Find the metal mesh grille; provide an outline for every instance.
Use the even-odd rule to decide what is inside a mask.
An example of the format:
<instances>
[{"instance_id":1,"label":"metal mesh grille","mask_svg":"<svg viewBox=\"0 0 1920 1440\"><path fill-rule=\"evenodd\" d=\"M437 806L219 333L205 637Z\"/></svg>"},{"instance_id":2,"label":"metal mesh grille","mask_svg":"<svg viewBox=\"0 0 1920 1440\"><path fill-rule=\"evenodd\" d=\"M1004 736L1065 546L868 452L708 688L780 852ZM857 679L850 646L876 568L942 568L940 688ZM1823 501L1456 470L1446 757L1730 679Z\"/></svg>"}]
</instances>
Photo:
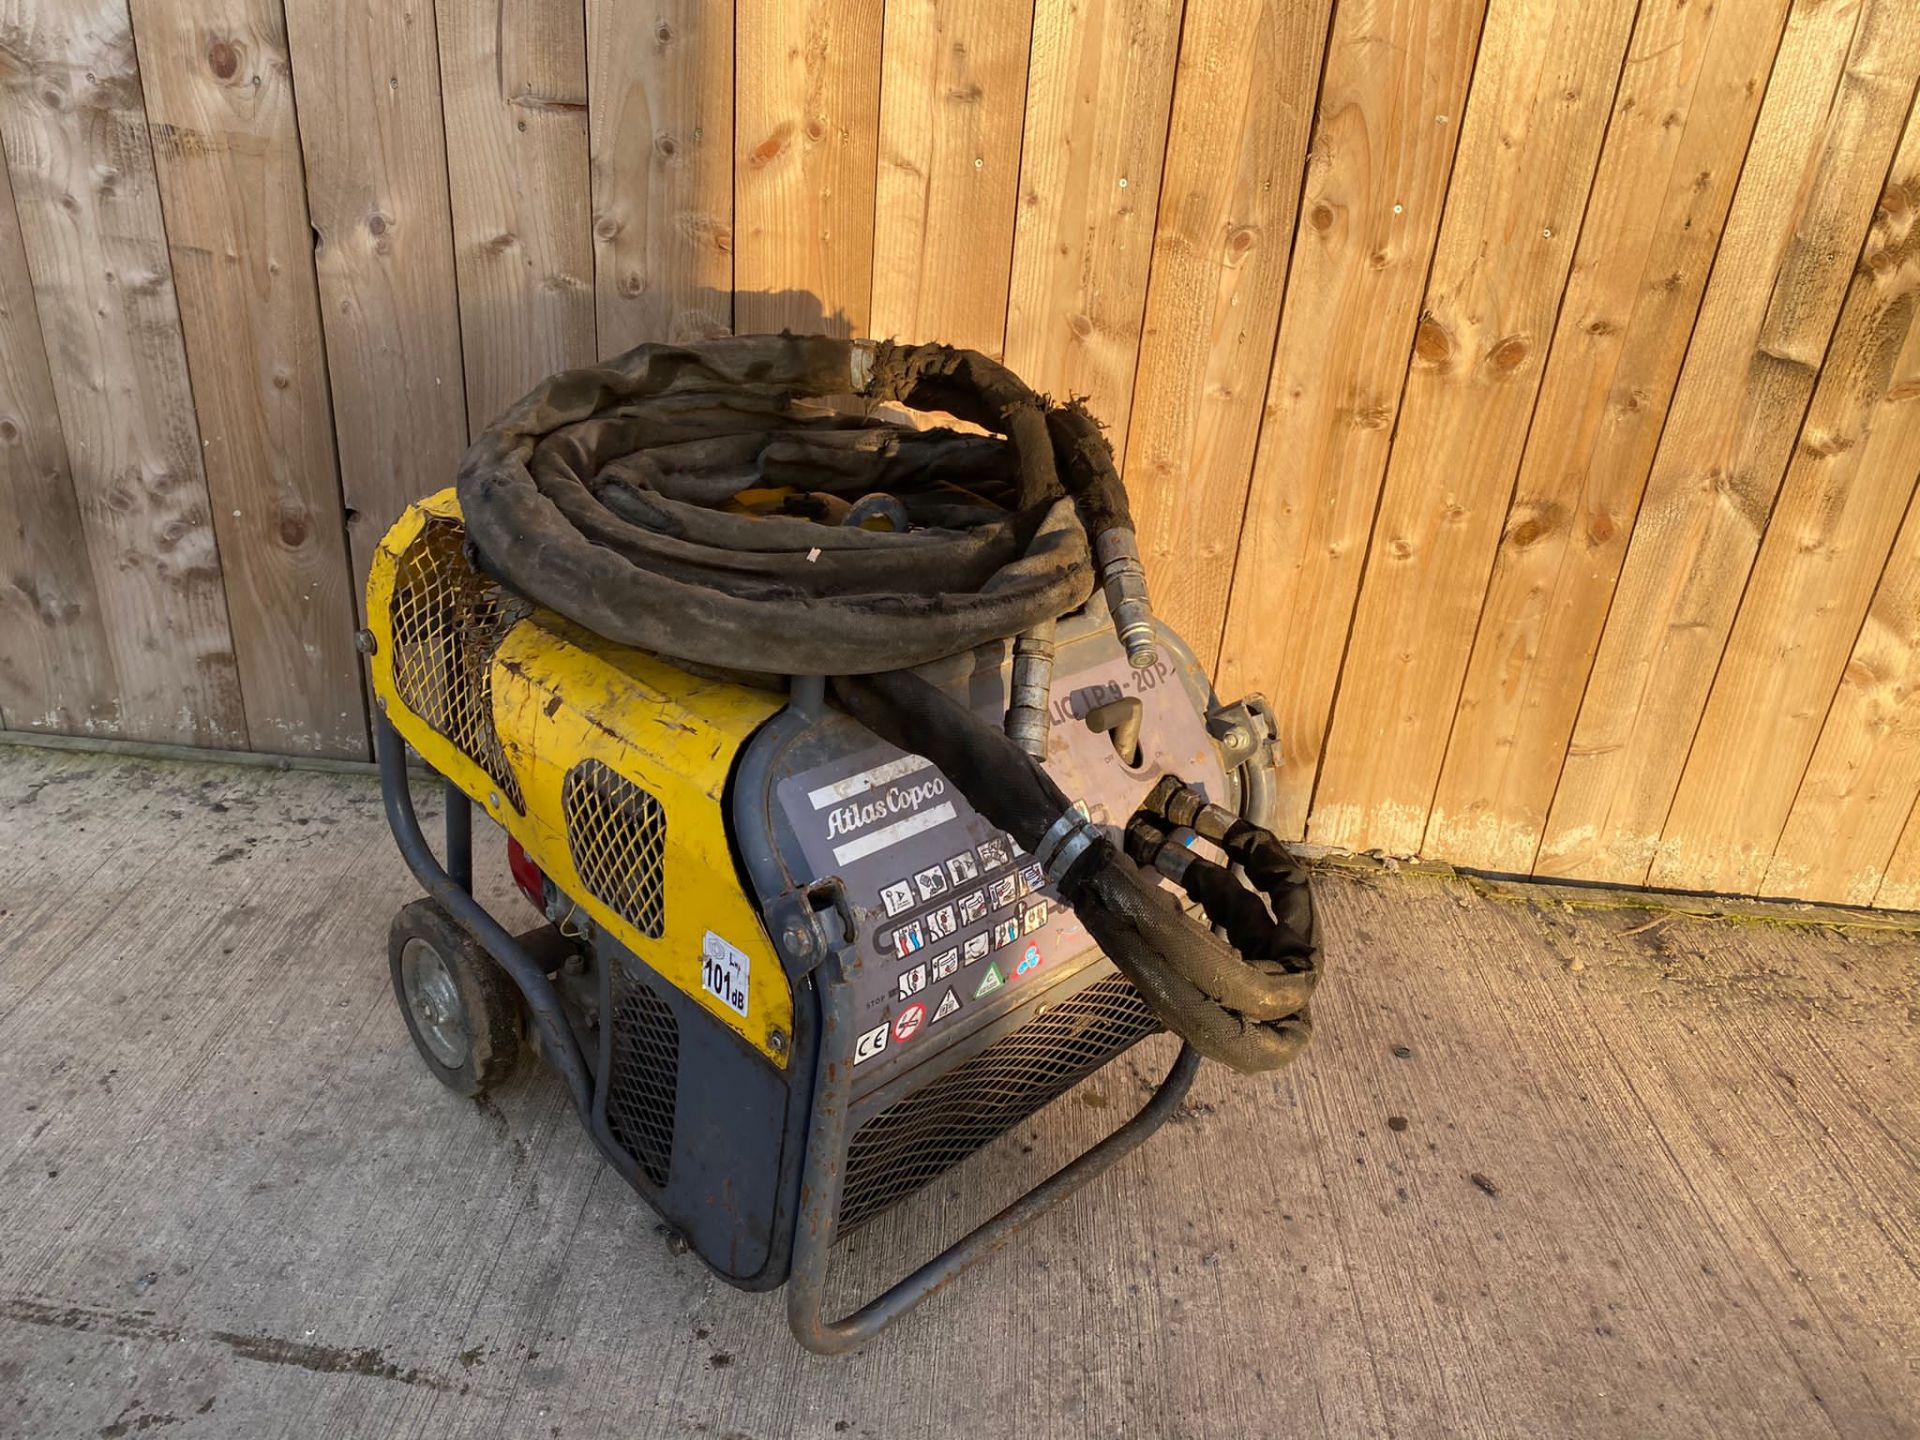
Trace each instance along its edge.
<instances>
[{"instance_id":1,"label":"metal mesh grille","mask_svg":"<svg viewBox=\"0 0 1920 1440\"><path fill-rule=\"evenodd\" d=\"M469 566L462 551L464 529L457 521L429 516L419 537L397 559L390 614L393 683L398 701L477 764L496 784L516 811L524 808L517 780L507 762L492 720L490 666L504 635L531 609Z\"/></svg>"},{"instance_id":2,"label":"metal mesh grille","mask_svg":"<svg viewBox=\"0 0 1920 1440\"><path fill-rule=\"evenodd\" d=\"M851 1140L837 1232L843 1235L905 1198L1160 1027L1131 982L1116 974L1091 985L920 1090L912 1092L863 1125Z\"/></svg>"},{"instance_id":3,"label":"metal mesh grille","mask_svg":"<svg viewBox=\"0 0 1920 1440\"><path fill-rule=\"evenodd\" d=\"M644 1174L655 1187L666 1186L673 1149L679 1057L678 1025L672 1009L649 987L616 969L610 1074L606 1111L609 1128L615 1140L635 1158Z\"/></svg>"},{"instance_id":4,"label":"metal mesh grille","mask_svg":"<svg viewBox=\"0 0 1920 1440\"><path fill-rule=\"evenodd\" d=\"M588 759L570 769L562 784L562 808L574 864L587 890L649 938L660 938L664 922L664 881L662 861L666 831L665 811L656 797L596 759Z\"/></svg>"}]
</instances>

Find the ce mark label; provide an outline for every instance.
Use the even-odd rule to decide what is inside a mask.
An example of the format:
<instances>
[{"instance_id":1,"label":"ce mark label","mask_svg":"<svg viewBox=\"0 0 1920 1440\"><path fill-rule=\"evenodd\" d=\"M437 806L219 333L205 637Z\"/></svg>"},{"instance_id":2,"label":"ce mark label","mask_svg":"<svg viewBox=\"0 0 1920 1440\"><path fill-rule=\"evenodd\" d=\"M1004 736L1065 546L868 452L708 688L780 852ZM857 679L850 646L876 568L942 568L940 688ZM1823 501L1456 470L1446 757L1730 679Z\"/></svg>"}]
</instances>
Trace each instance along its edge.
<instances>
[{"instance_id":1,"label":"ce mark label","mask_svg":"<svg viewBox=\"0 0 1920 1440\"><path fill-rule=\"evenodd\" d=\"M883 1021L879 1025L859 1036L856 1041L853 1062L856 1066L876 1057L887 1048L891 1027L889 1022Z\"/></svg>"}]
</instances>

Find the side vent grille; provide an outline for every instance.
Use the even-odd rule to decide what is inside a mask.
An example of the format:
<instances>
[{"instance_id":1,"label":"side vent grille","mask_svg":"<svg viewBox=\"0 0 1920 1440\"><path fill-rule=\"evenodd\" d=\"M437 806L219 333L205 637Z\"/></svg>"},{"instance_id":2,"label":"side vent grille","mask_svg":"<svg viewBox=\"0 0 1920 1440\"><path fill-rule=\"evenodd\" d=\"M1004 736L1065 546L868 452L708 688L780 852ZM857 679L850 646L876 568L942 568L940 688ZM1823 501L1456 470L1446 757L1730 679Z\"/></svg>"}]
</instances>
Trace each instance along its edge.
<instances>
[{"instance_id":1,"label":"side vent grille","mask_svg":"<svg viewBox=\"0 0 1920 1440\"><path fill-rule=\"evenodd\" d=\"M457 521L430 516L418 538L398 557L390 613L393 683L398 701L467 756L492 779L516 811L525 810L517 781L506 759L492 720L490 665L503 638L531 609L468 565L463 550L464 529Z\"/></svg>"},{"instance_id":2,"label":"side vent grille","mask_svg":"<svg viewBox=\"0 0 1920 1440\"><path fill-rule=\"evenodd\" d=\"M1090 985L919 1090L912 1091L860 1127L850 1143L837 1234L846 1235L941 1174L1161 1027L1129 980L1115 974Z\"/></svg>"},{"instance_id":3,"label":"side vent grille","mask_svg":"<svg viewBox=\"0 0 1920 1440\"><path fill-rule=\"evenodd\" d=\"M644 1176L658 1189L666 1185L673 1151L679 1063L679 1030L673 1010L653 989L615 967L610 1071L605 1114L613 1138L636 1159Z\"/></svg>"},{"instance_id":4,"label":"side vent grille","mask_svg":"<svg viewBox=\"0 0 1920 1440\"><path fill-rule=\"evenodd\" d=\"M588 759L570 769L562 784L562 809L574 865L588 891L649 938L660 938L664 923L663 855L666 832L665 811L656 797L596 759Z\"/></svg>"}]
</instances>

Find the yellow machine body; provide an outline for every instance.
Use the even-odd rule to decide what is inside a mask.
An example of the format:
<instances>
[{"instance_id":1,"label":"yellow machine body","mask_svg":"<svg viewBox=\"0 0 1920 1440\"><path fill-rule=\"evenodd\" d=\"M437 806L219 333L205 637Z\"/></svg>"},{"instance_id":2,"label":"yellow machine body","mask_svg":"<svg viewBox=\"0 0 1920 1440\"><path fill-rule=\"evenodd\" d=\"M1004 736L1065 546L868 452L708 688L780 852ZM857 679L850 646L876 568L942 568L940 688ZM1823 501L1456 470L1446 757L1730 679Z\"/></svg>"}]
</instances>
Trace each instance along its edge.
<instances>
[{"instance_id":1,"label":"yellow machine body","mask_svg":"<svg viewBox=\"0 0 1920 1440\"><path fill-rule=\"evenodd\" d=\"M557 888L598 925L778 1068L788 1065L794 1024L791 986L735 863L727 835L724 791L738 751L786 701L780 693L689 673L651 655L610 643L553 614L513 598L468 564L458 503L450 488L411 506L386 535L373 557L367 590L370 667L377 703L402 738L507 831ZM747 958L744 1013L716 995L702 978L717 941Z\"/></svg>"}]
</instances>

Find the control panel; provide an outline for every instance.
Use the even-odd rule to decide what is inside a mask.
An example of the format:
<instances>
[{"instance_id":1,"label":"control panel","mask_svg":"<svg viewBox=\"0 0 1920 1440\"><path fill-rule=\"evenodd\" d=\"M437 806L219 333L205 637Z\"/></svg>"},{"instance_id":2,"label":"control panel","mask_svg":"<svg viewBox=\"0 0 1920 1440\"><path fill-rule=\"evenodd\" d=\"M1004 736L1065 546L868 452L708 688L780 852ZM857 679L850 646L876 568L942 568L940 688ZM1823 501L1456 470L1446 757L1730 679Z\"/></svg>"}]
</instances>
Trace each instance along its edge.
<instances>
[{"instance_id":1,"label":"control panel","mask_svg":"<svg viewBox=\"0 0 1920 1440\"><path fill-rule=\"evenodd\" d=\"M863 964L856 992L859 1021L853 1057L856 1093L864 1093L1088 963L1097 954L1089 933L1046 881L1038 861L981 816L929 761L877 742L779 780L775 795L815 880L838 876L854 914ZM1169 666L1135 672L1118 653L1100 665L1056 679L1047 767L1069 798L1084 802L1096 824L1122 825L1161 773L1171 770L1219 795L1224 779L1217 751L1191 698ZM1139 700L1120 737L1098 727L1130 696Z\"/></svg>"}]
</instances>

